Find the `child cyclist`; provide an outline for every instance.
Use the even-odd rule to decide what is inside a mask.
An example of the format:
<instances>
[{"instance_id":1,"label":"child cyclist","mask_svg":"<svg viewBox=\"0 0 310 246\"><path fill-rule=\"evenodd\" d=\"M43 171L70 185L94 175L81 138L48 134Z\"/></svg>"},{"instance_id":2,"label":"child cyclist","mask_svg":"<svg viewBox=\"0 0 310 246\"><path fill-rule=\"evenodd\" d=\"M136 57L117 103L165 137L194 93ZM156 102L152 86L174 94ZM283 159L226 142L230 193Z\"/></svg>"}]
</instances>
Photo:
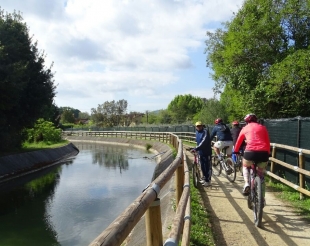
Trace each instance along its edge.
<instances>
[{"instance_id":1,"label":"child cyclist","mask_svg":"<svg viewBox=\"0 0 310 246\"><path fill-rule=\"evenodd\" d=\"M269 159L270 149L270 141L268 133L266 127L258 123L256 115L252 113L245 115L244 121L248 124L242 128L235 145L234 153L238 153L241 146L244 140L246 141L246 147L244 151L243 160L243 175L245 183L243 190L243 195L249 195L250 189L249 182L248 184L249 176L248 167L251 167L253 160L257 165L257 172L262 181L263 192L263 196L265 199L265 191L264 174L267 163Z\"/></svg>"}]
</instances>

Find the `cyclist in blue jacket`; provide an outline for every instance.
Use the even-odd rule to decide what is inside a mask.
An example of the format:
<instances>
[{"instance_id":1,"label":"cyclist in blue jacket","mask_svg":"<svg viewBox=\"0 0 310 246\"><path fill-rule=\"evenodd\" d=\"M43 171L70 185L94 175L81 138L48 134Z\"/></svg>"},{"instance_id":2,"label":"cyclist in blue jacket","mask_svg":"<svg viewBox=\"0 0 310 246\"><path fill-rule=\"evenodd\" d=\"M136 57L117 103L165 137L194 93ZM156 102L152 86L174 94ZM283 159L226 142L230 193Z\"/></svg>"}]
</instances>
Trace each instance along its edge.
<instances>
[{"instance_id":1,"label":"cyclist in blue jacket","mask_svg":"<svg viewBox=\"0 0 310 246\"><path fill-rule=\"evenodd\" d=\"M198 152L200 158L201 168L204 176L200 181L201 184L206 187L211 186L211 181L212 171L210 163L211 155L212 155L211 142L210 135L208 131L203 125L201 121L199 121L195 123L196 129L196 138L197 146L193 150Z\"/></svg>"},{"instance_id":2,"label":"cyclist in blue jacket","mask_svg":"<svg viewBox=\"0 0 310 246\"><path fill-rule=\"evenodd\" d=\"M220 154L220 152L224 147L228 146L226 153L229 156L231 156L232 152L233 142L233 140L229 127L224 124L221 118L219 118L215 120L215 125L213 129L212 128L211 137L210 135L211 140L215 137L217 137L217 141L214 143L213 148L219 159L220 160L222 160L222 158Z\"/></svg>"}]
</instances>

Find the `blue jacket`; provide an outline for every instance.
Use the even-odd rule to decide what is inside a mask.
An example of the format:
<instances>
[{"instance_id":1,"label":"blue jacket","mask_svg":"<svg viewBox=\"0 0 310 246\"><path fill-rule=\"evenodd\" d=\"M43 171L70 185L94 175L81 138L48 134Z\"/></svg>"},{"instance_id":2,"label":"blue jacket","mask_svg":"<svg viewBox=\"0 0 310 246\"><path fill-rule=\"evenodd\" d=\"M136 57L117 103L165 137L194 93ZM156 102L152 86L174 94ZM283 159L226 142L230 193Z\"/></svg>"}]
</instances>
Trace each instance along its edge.
<instances>
[{"instance_id":1,"label":"blue jacket","mask_svg":"<svg viewBox=\"0 0 310 246\"><path fill-rule=\"evenodd\" d=\"M210 156L212 155L211 142L210 136L208 130L204 128L200 131L197 131L196 129L196 138L197 146L195 149L199 154L201 156Z\"/></svg>"},{"instance_id":2,"label":"blue jacket","mask_svg":"<svg viewBox=\"0 0 310 246\"><path fill-rule=\"evenodd\" d=\"M228 127L223 123L218 123L220 124L215 125L213 129L212 130L210 138L213 139L216 135L217 137L217 141L233 141L231 133Z\"/></svg>"}]
</instances>

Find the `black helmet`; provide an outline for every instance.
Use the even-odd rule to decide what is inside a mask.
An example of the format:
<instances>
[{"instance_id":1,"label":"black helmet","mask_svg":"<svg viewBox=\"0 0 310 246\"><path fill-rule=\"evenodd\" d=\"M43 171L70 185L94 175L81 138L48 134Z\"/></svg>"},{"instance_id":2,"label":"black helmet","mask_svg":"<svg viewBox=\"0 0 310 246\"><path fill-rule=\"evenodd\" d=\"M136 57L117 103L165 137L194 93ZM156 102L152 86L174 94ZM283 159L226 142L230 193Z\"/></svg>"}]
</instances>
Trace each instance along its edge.
<instances>
[{"instance_id":1,"label":"black helmet","mask_svg":"<svg viewBox=\"0 0 310 246\"><path fill-rule=\"evenodd\" d=\"M255 114L251 113L249 114L248 114L244 117L244 121L247 123L253 122L257 122L257 118Z\"/></svg>"}]
</instances>

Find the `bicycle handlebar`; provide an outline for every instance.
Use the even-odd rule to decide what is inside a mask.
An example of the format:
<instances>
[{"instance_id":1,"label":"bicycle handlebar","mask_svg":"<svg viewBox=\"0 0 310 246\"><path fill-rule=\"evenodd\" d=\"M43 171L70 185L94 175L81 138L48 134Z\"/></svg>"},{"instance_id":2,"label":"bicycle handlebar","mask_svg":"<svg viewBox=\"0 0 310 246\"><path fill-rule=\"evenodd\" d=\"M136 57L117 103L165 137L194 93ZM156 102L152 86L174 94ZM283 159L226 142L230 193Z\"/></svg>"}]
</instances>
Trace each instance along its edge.
<instances>
[{"instance_id":1,"label":"bicycle handlebar","mask_svg":"<svg viewBox=\"0 0 310 246\"><path fill-rule=\"evenodd\" d=\"M196 152L194 149L196 148L188 147L190 148L186 148L186 150L192 152Z\"/></svg>"}]
</instances>

